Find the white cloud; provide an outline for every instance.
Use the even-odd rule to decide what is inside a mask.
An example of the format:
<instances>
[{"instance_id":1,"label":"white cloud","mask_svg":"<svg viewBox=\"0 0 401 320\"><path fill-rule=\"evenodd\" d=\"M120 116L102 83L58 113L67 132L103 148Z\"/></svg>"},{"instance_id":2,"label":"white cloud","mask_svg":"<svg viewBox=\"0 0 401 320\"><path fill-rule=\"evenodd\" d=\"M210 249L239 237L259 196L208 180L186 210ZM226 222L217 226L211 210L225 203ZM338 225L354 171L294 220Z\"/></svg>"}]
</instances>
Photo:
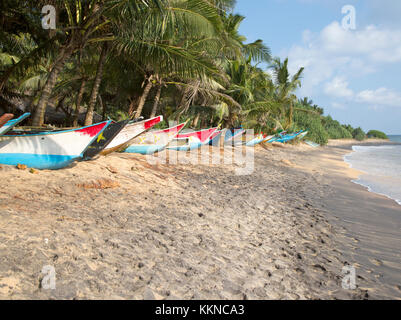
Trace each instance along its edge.
<instances>
[{"instance_id":1,"label":"white cloud","mask_svg":"<svg viewBox=\"0 0 401 320\"><path fill-rule=\"evenodd\" d=\"M332 102L331 105L334 109L341 109L341 110L345 109L345 106L343 104L335 102Z\"/></svg>"},{"instance_id":2,"label":"white cloud","mask_svg":"<svg viewBox=\"0 0 401 320\"><path fill-rule=\"evenodd\" d=\"M382 105L396 107L401 107L401 96L399 93L383 87L376 90L366 90L359 92L356 96L355 100L360 103L364 103L369 104L373 106L378 106Z\"/></svg>"},{"instance_id":3,"label":"white cloud","mask_svg":"<svg viewBox=\"0 0 401 320\"><path fill-rule=\"evenodd\" d=\"M341 79L345 80L364 76L375 72L380 69L383 65L401 62L401 29L384 29L371 25L362 29L352 30L345 30L337 21L328 25L320 33L314 33L306 29L303 34L303 45L296 45L291 48L287 54L289 58L290 70L293 74L301 66L305 67L303 86L301 90L301 95L314 95L321 85L328 82L335 84L335 80ZM349 96L350 92L346 90L342 92L345 96ZM326 88L328 92L333 93L330 88Z\"/></svg>"},{"instance_id":4,"label":"white cloud","mask_svg":"<svg viewBox=\"0 0 401 320\"><path fill-rule=\"evenodd\" d=\"M345 98L349 98L353 97L354 94L352 90L348 88L348 83L344 78L340 77L336 77L330 82L326 83L324 90L326 94L331 96Z\"/></svg>"},{"instance_id":5,"label":"white cloud","mask_svg":"<svg viewBox=\"0 0 401 320\"><path fill-rule=\"evenodd\" d=\"M350 57L351 59L361 57L373 63L384 63L401 61L401 30L380 29L372 25L368 26L361 30L345 30L338 22L334 22L324 28L320 34L318 40L321 48L326 54L345 55Z\"/></svg>"},{"instance_id":6,"label":"white cloud","mask_svg":"<svg viewBox=\"0 0 401 320\"><path fill-rule=\"evenodd\" d=\"M294 73L301 66L305 67L303 84L299 95L313 97L322 93L331 98L335 98L335 101L331 102L331 108L344 109L346 105L361 104L376 111L386 107L401 107L401 93L384 87L378 83L369 85L380 89L352 90L353 85L367 75L379 72L384 66L401 65L401 28L386 29L371 25L357 30L346 30L342 28L339 22L333 22L317 33L305 30L302 38L303 44L294 46L288 51L290 73ZM359 83L354 87L359 87Z\"/></svg>"}]
</instances>

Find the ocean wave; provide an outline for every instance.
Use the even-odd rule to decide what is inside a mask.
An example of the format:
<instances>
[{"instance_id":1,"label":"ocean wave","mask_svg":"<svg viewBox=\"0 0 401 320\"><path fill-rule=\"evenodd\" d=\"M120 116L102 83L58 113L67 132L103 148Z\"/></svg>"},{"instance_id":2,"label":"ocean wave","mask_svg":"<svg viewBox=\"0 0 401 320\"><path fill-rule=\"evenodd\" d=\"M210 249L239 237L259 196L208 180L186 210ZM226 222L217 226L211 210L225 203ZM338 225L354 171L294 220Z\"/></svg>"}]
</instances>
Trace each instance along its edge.
<instances>
[{"instance_id":1,"label":"ocean wave","mask_svg":"<svg viewBox=\"0 0 401 320\"><path fill-rule=\"evenodd\" d=\"M353 152L344 156L344 160L350 167L362 172L362 173L357 180L353 180L354 183L364 186L371 192L386 196L394 200L401 205L401 146L353 146Z\"/></svg>"}]
</instances>

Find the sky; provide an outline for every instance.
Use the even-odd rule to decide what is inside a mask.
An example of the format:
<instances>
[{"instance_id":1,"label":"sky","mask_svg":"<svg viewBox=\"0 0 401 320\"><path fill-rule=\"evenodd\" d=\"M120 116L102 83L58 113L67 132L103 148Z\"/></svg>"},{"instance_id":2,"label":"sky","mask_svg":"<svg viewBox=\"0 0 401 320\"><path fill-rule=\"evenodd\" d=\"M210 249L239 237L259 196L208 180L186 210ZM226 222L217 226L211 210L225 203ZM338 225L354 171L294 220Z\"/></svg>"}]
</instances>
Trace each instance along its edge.
<instances>
[{"instance_id":1,"label":"sky","mask_svg":"<svg viewBox=\"0 0 401 320\"><path fill-rule=\"evenodd\" d=\"M273 55L282 58L289 57L289 68L292 75L301 67L305 67L302 86L296 94L300 97L309 97L335 119L355 127L360 127L366 131L373 129L381 130L389 134L401 134L401 0L238 0L234 12L246 17L240 28L240 33L247 37L249 43L261 38L271 50ZM356 19L349 19L351 11L342 12L343 6L353 6ZM355 25L350 24L355 21Z\"/></svg>"}]
</instances>

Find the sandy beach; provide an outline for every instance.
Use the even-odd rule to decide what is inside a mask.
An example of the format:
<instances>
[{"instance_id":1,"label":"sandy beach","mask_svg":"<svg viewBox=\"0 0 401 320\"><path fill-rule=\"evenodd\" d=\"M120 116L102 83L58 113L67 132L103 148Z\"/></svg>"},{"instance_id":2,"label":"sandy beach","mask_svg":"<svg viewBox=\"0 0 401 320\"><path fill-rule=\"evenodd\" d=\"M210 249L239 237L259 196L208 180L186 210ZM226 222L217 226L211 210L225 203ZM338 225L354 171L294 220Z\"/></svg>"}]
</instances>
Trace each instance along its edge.
<instances>
[{"instance_id":1,"label":"sandy beach","mask_svg":"<svg viewBox=\"0 0 401 320\"><path fill-rule=\"evenodd\" d=\"M341 141L322 148L313 148L306 145L255 147L255 171L249 175L235 175L235 166L197 164L151 165L144 156L128 154L114 154L58 171L32 171L0 166L0 299L340 299L401 299L401 206L386 197L374 194L350 181L360 174L349 167L342 158L356 141ZM356 268L356 290L342 289L342 268L349 264ZM43 266L53 266L56 273L56 286L55 290L42 288Z\"/></svg>"}]
</instances>

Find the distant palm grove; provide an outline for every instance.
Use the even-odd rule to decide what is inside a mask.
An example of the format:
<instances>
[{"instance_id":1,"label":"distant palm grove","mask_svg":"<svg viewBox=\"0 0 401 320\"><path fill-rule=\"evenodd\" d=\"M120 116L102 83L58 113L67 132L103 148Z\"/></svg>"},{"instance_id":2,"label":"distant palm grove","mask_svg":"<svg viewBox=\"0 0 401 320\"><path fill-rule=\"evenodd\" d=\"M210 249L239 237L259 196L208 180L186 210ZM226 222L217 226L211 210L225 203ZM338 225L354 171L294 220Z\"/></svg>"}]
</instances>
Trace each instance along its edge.
<instances>
[{"instance_id":1,"label":"distant palm grove","mask_svg":"<svg viewBox=\"0 0 401 320\"><path fill-rule=\"evenodd\" d=\"M261 40L250 43L238 31L244 17L233 13L235 0L2 0L0 4L0 112L20 113L29 110L32 114L30 126L41 126L47 124L70 126L87 125L109 118L116 120L163 114L165 122L189 120L190 128L203 128L220 125L224 127L243 127L268 134L283 130L293 131L304 129L309 131L308 139L325 145L329 138L350 138L363 139L367 136L361 129L343 125L328 116L323 116L324 110L316 105L308 98L299 98L294 94L300 86L304 69L300 68L295 74L289 74L288 59L282 60L272 57L269 47ZM42 8L45 4L56 7L56 29L43 29L42 24Z\"/></svg>"}]
</instances>

